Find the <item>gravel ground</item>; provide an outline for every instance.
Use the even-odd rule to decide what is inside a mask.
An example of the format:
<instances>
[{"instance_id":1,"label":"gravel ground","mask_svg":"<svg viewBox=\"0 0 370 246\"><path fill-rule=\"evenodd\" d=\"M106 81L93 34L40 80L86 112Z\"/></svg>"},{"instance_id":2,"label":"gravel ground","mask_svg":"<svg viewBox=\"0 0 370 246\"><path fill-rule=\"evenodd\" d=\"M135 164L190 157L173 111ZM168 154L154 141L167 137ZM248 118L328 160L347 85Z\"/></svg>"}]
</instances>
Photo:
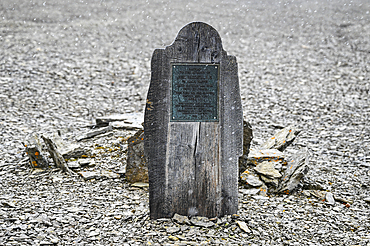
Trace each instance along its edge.
<instances>
[{"instance_id":1,"label":"gravel ground","mask_svg":"<svg viewBox=\"0 0 370 246\"><path fill-rule=\"evenodd\" d=\"M370 129L369 125L370 51L370 2L366 0L338 1L217 1L196 2L147 0L127 1L39 1L1 0L0 5L0 175L0 245L218 245L370 245ZM192 21L204 21L219 31L226 51L238 59L242 101L245 119L251 123L254 133L253 147L257 147L280 127L292 124L299 126L303 131L296 142L285 151L289 155L306 146L311 151L310 170L306 178L305 183L322 186L324 190L346 199L348 203L335 202L334 206L313 197L307 197L303 189L292 195L251 198L241 186L238 216L228 216L214 221L211 227L189 225L166 219L151 221L148 217L148 192L146 188L135 188L126 183L124 178L85 180L68 176L54 167L42 172L29 168L22 143L27 135L33 132L53 133L60 130L64 139L72 140L89 129L96 117L116 113L143 112L150 75L150 61L153 50L171 44L180 28ZM95 169L121 170L125 165L125 139L135 132L117 130L82 143L93 150L96 160ZM248 227L244 232L239 225L243 220Z\"/></svg>"}]
</instances>

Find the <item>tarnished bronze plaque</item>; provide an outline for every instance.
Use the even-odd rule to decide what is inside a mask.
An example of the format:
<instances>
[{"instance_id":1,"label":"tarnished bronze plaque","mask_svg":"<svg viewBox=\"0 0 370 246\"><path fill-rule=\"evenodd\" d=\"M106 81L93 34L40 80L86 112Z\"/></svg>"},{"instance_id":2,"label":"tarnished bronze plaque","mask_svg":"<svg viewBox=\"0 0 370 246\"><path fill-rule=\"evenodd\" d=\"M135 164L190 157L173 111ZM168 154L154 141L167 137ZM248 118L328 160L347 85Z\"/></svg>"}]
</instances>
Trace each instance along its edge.
<instances>
[{"instance_id":1,"label":"tarnished bronze plaque","mask_svg":"<svg viewBox=\"0 0 370 246\"><path fill-rule=\"evenodd\" d=\"M218 64L172 64L172 98L171 117L171 121L193 121L197 122L208 121L218 121L218 84L219 68Z\"/></svg>"}]
</instances>

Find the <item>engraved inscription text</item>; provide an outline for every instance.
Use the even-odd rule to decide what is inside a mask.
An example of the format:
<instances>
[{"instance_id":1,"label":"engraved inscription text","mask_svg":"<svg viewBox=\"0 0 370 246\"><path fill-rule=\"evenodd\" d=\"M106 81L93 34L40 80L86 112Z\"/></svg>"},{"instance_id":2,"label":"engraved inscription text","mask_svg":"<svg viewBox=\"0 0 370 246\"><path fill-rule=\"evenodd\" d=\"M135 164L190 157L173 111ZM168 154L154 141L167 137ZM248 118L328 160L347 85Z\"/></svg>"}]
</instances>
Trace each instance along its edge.
<instances>
[{"instance_id":1,"label":"engraved inscription text","mask_svg":"<svg viewBox=\"0 0 370 246\"><path fill-rule=\"evenodd\" d=\"M172 64L172 98L171 117L171 121L218 121L218 82L219 66L216 64Z\"/></svg>"}]
</instances>

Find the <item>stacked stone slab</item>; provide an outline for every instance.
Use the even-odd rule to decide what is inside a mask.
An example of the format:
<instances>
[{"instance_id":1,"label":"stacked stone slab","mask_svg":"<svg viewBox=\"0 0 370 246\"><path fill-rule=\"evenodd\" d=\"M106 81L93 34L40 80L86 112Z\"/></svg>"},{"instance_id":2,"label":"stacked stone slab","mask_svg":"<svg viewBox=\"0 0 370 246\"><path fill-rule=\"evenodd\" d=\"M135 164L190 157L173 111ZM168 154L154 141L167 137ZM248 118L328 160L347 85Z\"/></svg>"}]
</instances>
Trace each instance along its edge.
<instances>
[{"instance_id":1,"label":"stacked stone slab","mask_svg":"<svg viewBox=\"0 0 370 246\"><path fill-rule=\"evenodd\" d=\"M301 150L295 155L292 158L288 163L283 152L295 139L300 132L300 130L293 126L289 126L277 132L276 134L261 145L260 149L251 149L248 156L241 163L240 167L241 173L240 177L242 181L247 187L253 188L260 188L260 193L265 194L269 192L281 193L288 194L298 187L301 180L308 171L308 164L309 154L307 149Z\"/></svg>"}]
</instances>

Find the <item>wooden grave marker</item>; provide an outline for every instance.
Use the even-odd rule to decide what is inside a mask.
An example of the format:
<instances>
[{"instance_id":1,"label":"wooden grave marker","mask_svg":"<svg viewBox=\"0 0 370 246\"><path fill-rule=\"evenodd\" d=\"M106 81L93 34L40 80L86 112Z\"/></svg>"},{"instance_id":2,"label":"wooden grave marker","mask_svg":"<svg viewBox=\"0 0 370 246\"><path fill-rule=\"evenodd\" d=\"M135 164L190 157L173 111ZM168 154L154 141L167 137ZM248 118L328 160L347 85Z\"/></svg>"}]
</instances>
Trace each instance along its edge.
<instances>
[{"instance_id":1,"label":"wooden grave marker","mask_svg":"<svg viewBox=\"0 0 370 246\"><path fill-rule=\"evenodd\" d=\"M156 49L153 54L151 62L151 81L148 93L144 119L145 139L144 145L145 155L148 159L150 215L151 219L171 217L176 213L189 216L220 217L224 215L237 213L238 205L238 160L243 152L243 117L239 86L236 57L228 55L223 49L220 36L214 28L207 24L199 22L195 22L187 25L181 29L172 45L162 49Z\"/></svg>"}]
</instances>

